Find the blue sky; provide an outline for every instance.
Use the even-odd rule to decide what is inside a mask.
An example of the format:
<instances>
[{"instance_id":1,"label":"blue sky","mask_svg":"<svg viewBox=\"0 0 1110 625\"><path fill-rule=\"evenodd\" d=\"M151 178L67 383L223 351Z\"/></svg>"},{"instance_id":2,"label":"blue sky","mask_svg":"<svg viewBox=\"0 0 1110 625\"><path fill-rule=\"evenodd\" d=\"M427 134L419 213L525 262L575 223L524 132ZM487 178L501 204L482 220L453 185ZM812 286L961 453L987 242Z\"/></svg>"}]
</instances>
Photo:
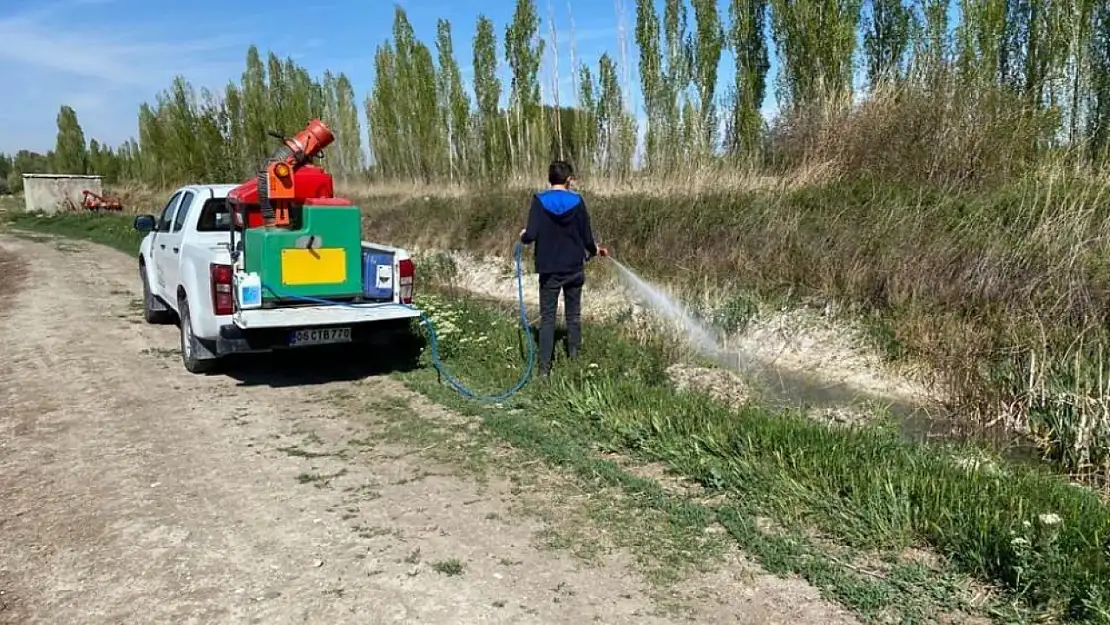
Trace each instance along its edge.
<instances>
[{"instance_id":1,"label":"blue sky","mask_svg":"<svg viewBox=\"0 0 1110 625\"><path fill-rule=\"evenodd\" d=\"M348 74L355 86L360 105L373 81L372 61L375 47L391 35L394 2L386 0L315 0L307 4L285 0L195 0L179 3L155 3L144 0L4 0L0 10L0 81L8 90L0 100L0 152L10 153L22 148L45 151L54 145L57 109L64 103L75 107L86 136L114 146L136 134L137 106L168 86L175 74L182 74L196 87L222 87L230 78L237 81L244 67L246 48L253 43L284 58L289 55L315 75L327 69ZM571 39L575 41L577 59L595 66L600 55L607 50L620 62L617 4L623 2L633 105L639 104L634 37L635 0L537 0L545 36L553 17L557 29L561 102L571 101ZM456 54L466 81L470 78L471 46L477 15L484 11L495 23L500 41L514 8L513 0L397 0L409 16L418 37L433 47L436 19L443 16L452 22ZM721 66L720 89L732 84L733 63L726 50ZM764 111L774 113L773 81L777 63L772 49L772 75ZM550 76L544 77L545 99L550 100ZM549 54L543 72L550 72L555 64ZM727 20L726 1L721 0L722 19Z\"/></svg>"}]
</instances>

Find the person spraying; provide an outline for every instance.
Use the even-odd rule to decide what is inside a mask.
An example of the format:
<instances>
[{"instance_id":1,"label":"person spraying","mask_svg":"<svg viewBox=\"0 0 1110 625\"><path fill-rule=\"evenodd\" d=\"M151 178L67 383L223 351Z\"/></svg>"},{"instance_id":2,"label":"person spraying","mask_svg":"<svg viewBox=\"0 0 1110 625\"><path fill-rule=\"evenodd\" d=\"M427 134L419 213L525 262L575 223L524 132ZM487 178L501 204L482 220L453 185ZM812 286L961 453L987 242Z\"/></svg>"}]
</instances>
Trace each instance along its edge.
<instances>
[{"instance_id":1,"label":"person spraying","mask_svg":"<svg viewBox=\"0 0 1110 625\"><path fill-rule=\"evenodd\" d=\"M565 161L557 160L550 164L548 174L549 188L532 196L526 227L520 233L520 242L525 245L535 244L534 269L539 277L539 295L541 314L540 339L540 377L548 377L552 366L556 317L559 295L563 295L565 319L568 334L567 355L572 359L577 358L581 342L581 314L582 290L585 283L585 263L597 256L608 257L608 250L596 244L584 198L572 189L575 181L573 167Z\"/></svg>"}]
</instances>

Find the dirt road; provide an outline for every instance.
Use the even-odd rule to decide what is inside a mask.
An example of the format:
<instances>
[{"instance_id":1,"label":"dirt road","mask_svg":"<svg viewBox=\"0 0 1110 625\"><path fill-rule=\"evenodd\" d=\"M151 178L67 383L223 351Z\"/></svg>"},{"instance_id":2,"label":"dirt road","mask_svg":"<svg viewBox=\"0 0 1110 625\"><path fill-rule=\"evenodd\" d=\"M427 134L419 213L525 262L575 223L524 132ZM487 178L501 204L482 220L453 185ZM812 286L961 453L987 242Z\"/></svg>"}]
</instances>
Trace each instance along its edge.
<instances>
[{"instance_id":1,"label":"dirt road","mask_svg":"<svg viewBox=\"0 0 1110 625\"><path fill-rule=\"evenodd\" d=\"M336 397L375 396L381 405L412 411L412 397L400 384L383 377L332 374L311 379L281 379L261 361L255 375L198 377L184 372L177 357L177 328L142 324L134 261L106 248L62 240L33 240L0 233L0 329L0 622L5 623L490 623L778 623L847 623L853 621L802 584L775 579L747 568L717 571L675 595L690 611L681 619L653 604L643 577L618 553L599 566L587 566L568 553L543 549L533 540L544 524L512 512L520 497L506 480L477 481L459 468L435 461L381 434L395 415L345 413Z\"/></svg>"}]
</instances>

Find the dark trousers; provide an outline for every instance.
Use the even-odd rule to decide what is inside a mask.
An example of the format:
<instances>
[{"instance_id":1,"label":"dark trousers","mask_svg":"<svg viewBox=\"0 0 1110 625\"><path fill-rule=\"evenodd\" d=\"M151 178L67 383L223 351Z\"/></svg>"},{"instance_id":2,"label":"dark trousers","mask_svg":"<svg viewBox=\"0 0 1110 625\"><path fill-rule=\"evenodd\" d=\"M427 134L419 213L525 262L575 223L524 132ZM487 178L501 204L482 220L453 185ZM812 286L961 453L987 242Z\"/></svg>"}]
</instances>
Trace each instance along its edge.
<instances>
[{"instance_id":1,"label":"dark trousers","mask_svg":"<svg viewBox=\"0 0 1110 625\"><path fill-rule=\"evenodd\" d=\"M584 271L566 274L539 274L541 320L540 335L540 374L546 374L550 371L554 348L556 316L560 291L564 298L564 310L568 336L567 347L568 355L572 358L577 356L581 340L581 298L585 277Z\"/></svg>"}]
</instances>

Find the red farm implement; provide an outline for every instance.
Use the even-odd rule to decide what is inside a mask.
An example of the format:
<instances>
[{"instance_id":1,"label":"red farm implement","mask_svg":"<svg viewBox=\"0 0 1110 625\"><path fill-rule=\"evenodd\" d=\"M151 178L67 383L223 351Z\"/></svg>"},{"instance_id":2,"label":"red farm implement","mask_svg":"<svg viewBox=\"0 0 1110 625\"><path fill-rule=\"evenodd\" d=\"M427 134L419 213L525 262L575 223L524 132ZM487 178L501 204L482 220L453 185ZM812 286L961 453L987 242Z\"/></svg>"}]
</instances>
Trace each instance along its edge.
<instances>
[{"instance_id":1,"label":"red farm implement","mask_svg":"<svg viewBox=\"0 0 1110 625\"><path fill-rule=\"evenodd\" d=\"M103 211L122 211L122 205L119 199L113 197L103 196L88 190L83 190L83 198L81 208L87 211L92 211L96 212Z\"/></svg>"}]
</instances>

